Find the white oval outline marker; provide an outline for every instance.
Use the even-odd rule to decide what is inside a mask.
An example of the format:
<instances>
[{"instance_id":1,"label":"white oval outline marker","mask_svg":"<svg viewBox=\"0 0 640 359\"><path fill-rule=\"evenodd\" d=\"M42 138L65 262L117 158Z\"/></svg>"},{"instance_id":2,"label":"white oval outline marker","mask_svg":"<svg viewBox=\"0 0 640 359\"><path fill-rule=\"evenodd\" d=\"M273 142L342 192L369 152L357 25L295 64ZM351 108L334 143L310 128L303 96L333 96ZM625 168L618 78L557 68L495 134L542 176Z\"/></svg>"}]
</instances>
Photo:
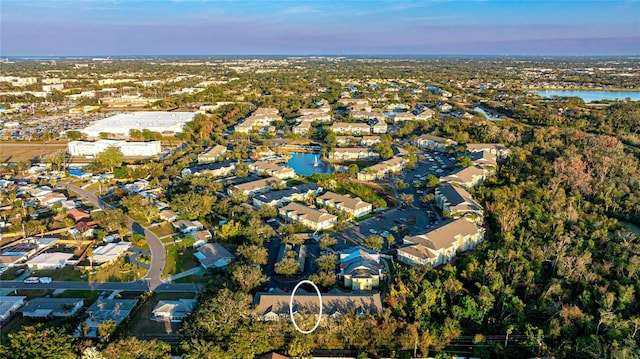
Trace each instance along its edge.
<instances>
[{"instance_id":1,"label":"white oval outline marker","mask_svg":"<svg viewBox=\"0 0 640 359\"><path fill-rule=\"evenodd\" d=\"M294 326L300 333L305 334L309 334L315 331L321 322L322 314L323 307L321 294L319 289L312 281L308 280L302 280L295 286L291 294L290 300L289 304L290 304L289 310L292 321ZM296 292L301 285L306 283L312 285L317 292L320 304L320 310L317 322L316 323L313 328L307 331L302 330L298 327L293 314L293 299Z\"/></svg>"}]
</instances>

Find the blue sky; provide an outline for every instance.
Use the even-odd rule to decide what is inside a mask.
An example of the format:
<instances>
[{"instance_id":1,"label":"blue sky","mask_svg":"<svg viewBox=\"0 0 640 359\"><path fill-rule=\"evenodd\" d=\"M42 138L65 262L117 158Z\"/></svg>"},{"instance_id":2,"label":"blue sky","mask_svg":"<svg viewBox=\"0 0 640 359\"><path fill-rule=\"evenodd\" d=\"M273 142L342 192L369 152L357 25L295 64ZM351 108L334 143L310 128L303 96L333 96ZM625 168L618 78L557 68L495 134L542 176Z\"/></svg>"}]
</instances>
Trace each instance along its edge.
<instances>
[{"instance_id":1,"label":"blue sky","mask_svg":"<svg viewBox=\"0 0 640 359\"><path fill-rule=\"evenodd\" d=\"M186 55L315 54L478 54L501 55L640 55L640 0L615 1L532 1L500 0L470 1L445 0L399 1L359 0L354 1L320 0L310 1L176 0L0 0L0 56L133 55L182 54Z\"/></svg>"}]
</instances>

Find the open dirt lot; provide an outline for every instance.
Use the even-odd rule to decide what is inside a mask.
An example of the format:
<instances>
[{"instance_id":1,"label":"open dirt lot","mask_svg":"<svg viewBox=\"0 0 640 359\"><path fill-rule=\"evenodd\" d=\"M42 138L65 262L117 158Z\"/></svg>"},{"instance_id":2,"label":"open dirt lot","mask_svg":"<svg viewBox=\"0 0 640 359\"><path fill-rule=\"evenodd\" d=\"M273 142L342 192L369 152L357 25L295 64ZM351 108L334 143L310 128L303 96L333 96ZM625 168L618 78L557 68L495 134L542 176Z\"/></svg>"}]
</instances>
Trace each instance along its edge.
<instances>
[{"instance_id":1,"label":"open dirt lot","mask_svg":"<svg viewBox=\"0 0 640 359\"><path fill-rule=\"evenodd\" d=\"M67 145L60 143L53 144L35 143L0 143L0 162L8 163L9 162L19 162L28 161L38 157L45 156L55 152L66 150Z\"/></svg>"}]
</instances>

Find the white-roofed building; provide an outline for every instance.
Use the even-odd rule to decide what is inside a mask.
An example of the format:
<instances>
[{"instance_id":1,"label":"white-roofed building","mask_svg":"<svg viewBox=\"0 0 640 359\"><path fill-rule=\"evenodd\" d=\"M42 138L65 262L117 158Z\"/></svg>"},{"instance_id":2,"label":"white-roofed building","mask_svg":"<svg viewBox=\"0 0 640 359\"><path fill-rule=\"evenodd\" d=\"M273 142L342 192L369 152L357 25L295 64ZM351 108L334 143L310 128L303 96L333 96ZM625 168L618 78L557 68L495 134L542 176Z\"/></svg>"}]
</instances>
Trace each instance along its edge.
<instances>
[{"instance_id":1,"label":"white-roofed building","mask_svg":"<svg viewBox=\"0 0 640 359\"><path fill-rule=\"evenodd\" d=\"M43 270L59 269L70 263L69 262L70 258L74 255L71 253L53 252L55 253L44 253L34 257L26 262L27 265L30 269Z\"/></svg>"},{"instance_id":2,"label":"white-roofed building","mask_svg":"<svg viewBox=\"0 0 640 359\"><path fill-rule=\"evenodd\" d=\"M80 131L91 137L97 138L102 133L109 133L129 137L129 131L133 129L141 131L145 129L151 131L169 135L181 133L183 126L194 118L195 113L185 112L166 112L154 111L152 112L144 112L122 113L97 121L90 126Z\"/></svg>"},{"instance_id":3,"label":"white-roofed building","mask_svg":"<svg viewBox=\"0 0 640 359\"><path fill-rule=\"evenodd\" d=\"M104 246L102 246L94 250L93 257L93 263L100 263L113 262L126 252L131 246L131 242L120 242L118 243L110 243Z\"/></svg>"},{"instance_id":4,"label":"white-roofed building","mask_svg":"<svg viewBox=\"0 0 640 359\"><path fill-rule=\"evenodd\" d=\"M195 299L181 299L177 300L160 300L153 310L153 316L151 319L155 321L168 322L180 322L189 314L194 310L197 302Z\"/></svg>"},{"instance_id":5,"label":"white-roofed building","mask_svg":"<svg viewBox=\"0 0 640 359\"><path fill-rule=\"evenodd\" d=\"M106 150L107 148L112 146L118 148L124 156L155 156L161 153L161 141L137 142L131 142L120 140L99 140L94 142L82 141L72 141L68 143L68 153L72 156L94 156Z\"/></svg>"}]
</instances>

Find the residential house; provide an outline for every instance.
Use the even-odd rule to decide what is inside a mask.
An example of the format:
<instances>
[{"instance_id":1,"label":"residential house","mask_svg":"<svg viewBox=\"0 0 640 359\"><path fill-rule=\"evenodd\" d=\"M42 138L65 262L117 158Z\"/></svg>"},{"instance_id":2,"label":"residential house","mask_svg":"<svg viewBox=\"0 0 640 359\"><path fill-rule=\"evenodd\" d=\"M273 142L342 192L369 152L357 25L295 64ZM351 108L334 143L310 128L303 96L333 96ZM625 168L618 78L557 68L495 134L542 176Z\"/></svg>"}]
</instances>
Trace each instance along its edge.
<instances>
[{"instance_id":1,"label":"residential house","mask_svg":"<svg viewBox=\"0 0 640 359\"><path fill-rule=\"evenodd\" d=\"M322 295L323 314L323 318L331 317L336 318L342 314L355 313L363 315L369 313L374 314L383 312L382 302L379 293L363 293L359 292L345 293L334 290ZM290 319L290 310L289 304L291 295L275 289L273 292L265 293L257 293L254 299L254 303L256 310L263 319L268 321L284 319ZM319 312L319 300L316 291L307 292L299 288L295 297L295 306L291 310L296 315L305 313L316 314Z\"/></svg>"},{"instance_id":2,"label":"residential house","mask_svg":"<svg viewBox=\"0 0 640 359\"><path fill-rule=\"evenodd\" d=\"M127 190L130 195L136 194L141 192L147 189L150 185L149 181L142 179L138 180L133 183L124 185L125 190Z\"/></svg>"},{"instance_id":3,"label":"residential house","mask_svg":"<svg viewBox=\"0 0 640 359\"><path fill-rule=\"evenodd\" d=\"M196 220L194 221L189 220L185 219L180 219L182 220L177 220L172 223L172 225L183 233L183 234L188 235L196 231L202 230L204 227L202 223Z\"/></svg>"},{"instance_id":4,"label":"residential house","mask_svg":"<svg viewBox=\"0 0 640 359\"><path fill-rule=\"evenodd\" d=\"M266 175L283 179L287 179L295 177L295 169L285 166L280 166L270 162L266 161L258 161L249 165L250 170L262 175Z\"/></svg>"},{"instance_id":5,"label":"residential house","mask_svg":"<svg viewBox=\"0 0 640 359\"><path fill-rule=\"evenodd\" d=\"M205 269L223 268L227 266L235 257L235 256L222 246L218 243L207 243L197 248L197 249L194 255Z\"/></svg>"},{"instance_id":6,"label":"residential house","mask_svg":"<svg viewBox=\"0 0 640 359\"><path fill-rule=\"evenodd\" d=\"M455 217L463 216L467 214L475 214L481 217L483 216L483 209L481 205L473 199L470 193L463 188L450 185L445 185L435 189L435 202L437 207L452 214Z\"/></svg>"},{"instance_id":7,"label":"residential house","mask_svg":"<svg viewBox=\"0 0 640 359\"><path fill-rule=\"evenodd\" d=\"M502 159L506 158L510 151L506 146L502 144L482 143L475 144L466 144L467 151L472 152L488 152L496 156L498 160L502 160Z\"/></svg>"},{"instance_id":8,"label":"residential house","mask_svg":"<svg viewBox=\"0 0 640 359\"><path fill-rule=\"evenodd\" d=\"M35 319L48 319L56 317L68 318L77 314L84 304L84 299L80 298L34 298L25 304L21 311L24 317Z\"/></svg>"},{"instance_id":9,"label":"residential house","mask_svg":"<svg viewBox=\"0 0 640 359\"><path fill-rule=\"evenodd\" d=\"M404 168L406 161L403 157L394 157L390 159L369 167L367 167L360 171L357 175L357 180L370 181L377 180L391 176L393 174L401 172Z\"/></svg>"},{"instance_id":10,"label":"residential house","mask_svg":"<svg viewBox=\"0 0 640 359\"><path fill-rule=\"evenodd\" d=\"M0 325L4 325L14 314L18 312L21 307L25 304L26 296L0 296Z\"/></svg>"},{"instance_id":11,"label":"residential house","mask_svg":"<svg viewBox=\"0 0 640 359\"><path fill-rule=\"evenodd\" d=\"M98 225L94 222L84 221L78 221L73 227L69 229L69 233L72 235L80 235L83 237L92 237Z\"/></svg>"},{"instance_id":12,"label":"residential house","mask_svg":"<svg viewBox=\"0 0 640 359\"><path fill-rule=\"evenodd\" d=\"M266 192L274 186L281 186L287 183L280 178L276 177L269 177L258 180L235 185L228 187L228 194L230 195L237 191L244 194L250 196L256 193Z\"/></svg>"},{"instance_id":13,"label":"residential house","mask_svg":"<svg viewBox=\"0 0 640 359\"><path fill-rule=\"evenodd\" d=\"M447 176L440 178L441 181L447 183L454 183L462 186L466 188L470 188L480 184L486 179L487 173L485 170L479 168L474 166L470 166L459 170L459 171Z\"/></svg>"},{"instance_id":14,"label":"residential house","mask_svg":"<svg viewBox=\"0 0 640 359\"><path fill-rule=\"evenodd\" d=\"M205 244L211 239L212 239L212 235L210 231L208 230L200 230L202 231L197 231L193 233L192 234L195 240L193 247L197 247L201 246Z\"/></svg>"},{"instance_id":15,"label":"residential house","mask_svg":"<svg viewBox=\"0 0 640 359\"><path fill-rule=\"evenodd\" d=\"M117 326L127 318L128 318L131 312L137 304L137 300L133 299L99 299L90 306L86 311L87 317L77 328L73 335L76 338L82 337L89 338L99 338L98 327L103 323L109 320L113 321Z\"/></svg>"},{"instance_id":16,"label":"residential house","mask_svg":"<svg viewBox=\"0 0 640 359\"><path fill-rule=\"evenodd\" d=\"M323 210L319 210L294 202L292 202L279 209L279 214L284 218L296 222L298 222L311 229L316 230L321 230L333 227L337 221L337 216L330 214Z\"/></svg>"},{"instance_id":17,"label":"residential house","mask_svg":"<svg viewBox=\"0 0 640 359\"><path fill-rule=\"evenodd\" d=\"M369 124L363 123L352 123L340 122L336 122L330 127L332 131L338 135L363 135L371 133L371 128Z\"/></svg>"},{"instance_id":18,"label":"residential house","mask_svg":"<svg viewBox=\"0 0 640 359\"><path fill-rule=\"evenodd\" d=\"M434 150L443 151L447 149L447 147L457 145L457 142L450 139L432 135L424 134L414 140L413 143L416 146L420 148L426 148Z\"/></svg>"},{"instance_id":19,"label":"residential house","mask_svg":"<svg viewBox=\"0 0 640 359\"><path fill-rule=\"evenodd\" d=\"M347 147L343 148L335 148L333 152L329 153L329 159L340 161L350 161L373 160L377 159L381 156L376 152L373 149L365 147Z\"/></svg>"},{"instance_id":20,"label":"residential house","mask_svg":"<svg viewBox=\"0 0 640 359\"><path fill-rule=\"evenodd\" d=\"M188 315L193 311L198 301L194 299L179 299L177 300L160 300L154 308L152 312L151 320L162 322L182 322L185 318Z\"/></svg>"},{"instance_id":21,"label":"residential house","mask_svg":"<svg viewBox=\"0 0 640 359\"><path fill-rule=\"evenodd\" d=\"M90 214L84 211L77 209L73 208L75 209L70 210L66 213L66 217L70 218L71 219L76 223L83 220L87 220L91 218Z\"/></svg>"},{"instance_id":22,"label":"residential house","mask_svg":"<svg viewBox=\"0 0 640 359\"><path fill-rule=\"evenodd\" d=\"M339 267L340 271L337 278L344 280L344 286L353 290L371 290L379 285L384 276L384 267L381 262L379 253L362 247L354 247L340 252Z\"/></svg>"},{"instance_id":23,"label":"residential house","mask_svg":"<svg viewBox=\"0 0 640 359\"><path fill-rule=\"evenodd\" d=\"M67 200L67 197L63 194L58 192L54 192L48 194L43 197L40 198L40 202L43 206L47 206L50 207L57 203L60 203Z\"/></svg>"},{"instance_id":24,"label":"residential house","mask_svg":"<svg viewBox=\"0 0 640 359\"><path fill-rule=\"evenodd\" d=\"M205 175L213 177L223 177L229 175L235 168L238 162L235 160L222 160L224 161L217 162L194 165L190 165L189 167L182 170L181 173L183 176L194 175Z\"/></svg>"},{"instance_id":25,"label":"residential house","mask_svg":"<svg viewBox=\"0 0 640 359\"><path fill-rule=\"evenodd\" d=\"M197 159L198 163L202 164L205 163L209 163L217 161L220 156L227 152L227 147L222 145L217 145L198 155Z\"/></svg>"},{"instance_id":26,"label":"residential house","mask_svg":"<svg viewBox=\"0 0 640 359\"><path fill-rule=\"evenodd\" d=\"M109 243L103 246L100 246L93 250L92 262L99 264L106 263L112 263L122 256L131 248L132 244L129 242L120 242L116 243Z\"/></svg>"},{"instance_id":27,"label":"residential house","mask_svg":"<svg viewBox=\"0 0 640 359\"><path fill-rule=\"evenodd\" d=\"M168 209L164 209L159 212L159 217L160 219L168 222L172 222L176 220L178 216L178 213L172 210Z\"/></svg>"},{"instance_id":28,"label":"residential house","mask_svg":"<svg viewBox=\"0 0 640 359\"><path fill-rule=\"evenodd\" d=\"M70 260L73 256L73 253L53 252L51 253L43 253L36 256L28 260L26 263L29 269L36 270L51 270L58 269L62 268L68 264L71 264Z\"/></svg>"},{"instance_id":29,"label":"residential house","mask_svg":"<svg viewBox=\"0 0 640 359\"><path fill-rule=\"evenodd\" d=\"M48 186L40 186L38 187L29 189L28 192L31 196L38 198L43 198L47 195L53 193L53 190Z\"/></svg>"},{"instance_id":30,"label":"residential house","mask_svg":"<svg viewBox=\"0 0 640 359\"><path fill-rule=\"evenodd\" d=\"M254 206L259 207L266 205L271 205L275 207L280 207L290 202L297 201L301 202L313 195L317 195L322 189L313 183L302 183L288 189L255 194L252 199Z\"/></svg>"},{"instance_id":31,"label":"residential house","mask_svg":"<svg viewBox=\"0 0 640 359\"><path fill-rule=\"evenodd\" d=\"M332 192L326 192L326 193L316 198L316 203L326 206L331 207L344 212L355 218L371 213L372 209L372 204L364 201L357 197L353 198L348 195L343 195Z\"/></svg>"},{"instance_id":32,"label":"residential house","mask_svg":"<svg viewBox=\"0 0 640 359\"><path fill-rule=\"evenodd\" d=\"M403 239L405 246L397 249L397 253L398 261L411 265L430 265L433 267L447 263L453 259L457 252L464 251L475 248L484 238L484 228L481 227L463 217L449 222L442 226L432 230L424 234L413 236L405 236Z\"/></svg>"}]
</instances>

